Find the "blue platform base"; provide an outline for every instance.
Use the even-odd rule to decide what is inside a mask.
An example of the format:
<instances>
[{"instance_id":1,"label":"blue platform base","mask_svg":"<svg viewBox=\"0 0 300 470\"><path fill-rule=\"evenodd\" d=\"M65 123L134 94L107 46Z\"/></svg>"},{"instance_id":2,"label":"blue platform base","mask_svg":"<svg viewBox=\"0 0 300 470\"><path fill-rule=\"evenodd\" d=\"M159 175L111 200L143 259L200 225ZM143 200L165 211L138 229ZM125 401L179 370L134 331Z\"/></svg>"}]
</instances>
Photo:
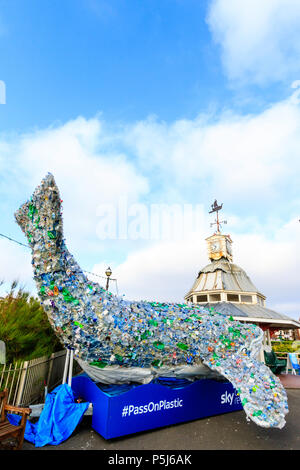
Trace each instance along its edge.
<instances>
[{"instance_id":1,"label":"blue platform base","mask_svg":"<svg viewBox=\"0 0 300 470\"><path fill-rule=\"evenodd\" d=\"M72 388L76 397L80 397L93 404L92 428L106 439L113 438L134 433L215 415L236 411L242 409L241 401L231 383L204 379L193 382L188 382L183 380L163 379L144 385L107 386L95 383L84 373L72 379Z\"/></svg>"}]
</instances>

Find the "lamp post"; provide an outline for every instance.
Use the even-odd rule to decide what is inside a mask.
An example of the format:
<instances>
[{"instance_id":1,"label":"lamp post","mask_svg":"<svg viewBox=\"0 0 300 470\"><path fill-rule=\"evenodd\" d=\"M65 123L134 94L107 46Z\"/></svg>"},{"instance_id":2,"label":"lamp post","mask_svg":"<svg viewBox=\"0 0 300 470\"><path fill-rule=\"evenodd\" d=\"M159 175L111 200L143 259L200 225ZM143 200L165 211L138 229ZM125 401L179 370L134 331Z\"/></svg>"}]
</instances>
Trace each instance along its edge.
<instances>
[{"instance_id":1,"label":"lamp post","mask_svg":"<svg viewBox=\"0 0 300 470\"><path fill-rule=\"evenodd\" d=\"M112 268L108 267L105 272L106 276L107 276L106 289L107 290L108 290L109 284L109 279L112 273L111 269Z\"/></svg>"}]
</instances>

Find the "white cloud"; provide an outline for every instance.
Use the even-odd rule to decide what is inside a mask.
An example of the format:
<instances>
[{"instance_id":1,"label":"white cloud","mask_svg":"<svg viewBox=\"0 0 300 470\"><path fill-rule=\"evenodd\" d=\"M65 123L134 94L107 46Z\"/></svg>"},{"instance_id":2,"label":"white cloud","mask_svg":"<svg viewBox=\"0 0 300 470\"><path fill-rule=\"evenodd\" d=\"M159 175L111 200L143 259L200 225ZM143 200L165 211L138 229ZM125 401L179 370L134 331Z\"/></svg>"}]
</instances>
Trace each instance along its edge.
<instances>
[{"instance_id":1,"label":"white cloud","mask_svg":"<svg viewBox=\"0 0 300 470\"><path fill-rule=\"evenodd\" d=\"M152 120L141 122L127 129L125 139L130 149L137 157L137 161L143 171L158 172L163 185L172 188L173 184L182 191L188 188L204 193L209 191L213 194L225 194L227 199L249 200L276 197L285 185L295 188L299 181L300 162L298 157L300 148L300 112L297 100L298 89L290 98L271 106L259 114L245 116L228 112L210 119L202 116L194 120L181 120L169 125Z\"/></svg>"},{"instance_id":2,"label":"white cloud","mask_svg":"<svg viewBox=\"0 0 300 470\"><path fill-rule=\"evenodd\" d=\"M9 227L14 213L23 202L30 198L35 188L49 171L54 175L63 200L64 220L64 232L69 249L76 255L84 259L92 253L99 254L103 246L96 234L98 205L107 202L116 203L125 195L129 201L134 201L148 191L148 183L146 178L138 172L123 153L106 149L105 145L107 134L103 132L101 121L97 118L89 120L78 118L63 125L16 136L12 139L3 137L0 146L2 150L0 157L1 177L0 192L2 193L1 204L7 215ZM23 253L26 249L2 240L0 247L1 258L0 277L9 283L15 277L30 287L32 277L30 256ZM18 232L16 226L13 238L26 242L21 231ZM1 232L12 237L11 229L6 229L4 220L1 225ZM82 269L87 269L85 262Z\"/></svg>"},{"instance_id":3,"label":"white cloud","mask_svg":"<svg viewBox=\"0 0 300 470\"><path fill-rule=\"evenodd\" d=\"M3 238L0 238L1 268L0 266L0 281L4 281L4 285L0 287L0 296L9 291L10 286L13 281L18 281L19 286L22 286L27 289L32 290L33 286L32 278L33 274L32 270L30 250L14 244Z\"/></svg>"},{"instance_id":4,"label":"white cloud","mask_svg":"<svg viewBox=\"0 0 300 470\"><path fill-rule=\"evenodd\" d=\"M151 244L145 248L129 254L128 258L123 263L113 268L113 276L117 278L120 295L125 294L125 298L131 300L156 300L172 302L178 301L182 302L184 295L190 288L199 266L199 262L202 256L202 264L208 264L205 260L205 256L198 247L199 242L198 235L190 239L188 244L186 240L176 241L163 241ZM93 272L103 274L105 265L98 264L93 267ZM204 245L203 238L200 242L203 251Z\"/></svg>"},{"instance_id":5,"label":"white cloud","mask_svg":"<svg viewBox=\"0 0 300 470\"><path fill-rule=\"evenodd\" d=\"M204 232L197 232L188 240L159 242L150 245L145 248L130 254L124 262L113 268L113 277L117 277L120 294L126 294L125 298L131 300L152 300L170 302L183 302L184 295L189 291L200 269L209 263ZM296 218L277 230L274 238L263 233L264 227L256 234L239 234L229 230L233 241L233 249L234 263L238 265L245 270L258 290L267 297L266 306L279 312L297 319L300 318L299 283L299 261L298 248L300 232L300 224ZM106 265L102 263L94 265L93 272L103 275ZM112 292L116 292L113 283L111 287Z\"/></svg>"},{"instance_id":6,"label":"white cloud","mask_svg":"<svg viewBox=\"0 0 300 470\"><path fill-rule=\"evenodd\" d=\"M256 234L238 234L234 239L234 244L237 264L244 268L253 281L256 286L263 294L267 296L266 306L273 309L298 319L300 318L299 281L299 263L300 259L298 245L299 245L300 229L298 218L293 218L287 223L274 229L273 234L266 234L263 227Z\"/></svg>"},{"instance_id":7,"label":"white cloud","mask_svg":"<svg viewBox=\"0 0 300 470\"><path fill-rule=\"evenodd\" d=\"M101 121L97 118L88 120L80 117L63 125L20 136L10 148L10 155L6 155L6 170L3 174L22 188L25 199L30 197L35 187L49 171L54 174L63 202L65 225L65 235L73 245L78 249L83 239L87 239L86 249L90 239L96 237L96 221L97 207L104 202L115 203L125 194L129 200L135 201L142 194L147 193L148 189L147 179L137 172L126 156L122 152L107 150L105 146L107 136L103 130ZM20 203L24 202L23 198Z\"/></svg>"},{"instance_id":8,"label":"white cloud","mask_svg":"<svg viewBox=\"0 0 300 470\"><path fill-rule=\"evenodd\" d=\"M300 4L298 0L212 0L209 10L207 20L215 41L220 45L222 52L222 58L225 70L231 80L239 80L245 83L252 83L265 84L277 81L298 79L300 71L300 40Z\"/></svg>"}]
</instances>

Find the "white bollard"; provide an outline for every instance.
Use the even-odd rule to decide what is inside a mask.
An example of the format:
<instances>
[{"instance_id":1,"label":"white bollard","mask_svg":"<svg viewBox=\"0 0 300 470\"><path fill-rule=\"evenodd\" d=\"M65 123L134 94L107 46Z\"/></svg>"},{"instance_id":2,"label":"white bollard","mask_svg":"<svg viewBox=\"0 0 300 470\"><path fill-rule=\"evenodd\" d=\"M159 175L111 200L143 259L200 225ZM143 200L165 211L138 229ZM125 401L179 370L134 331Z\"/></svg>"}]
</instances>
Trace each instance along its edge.
<instances>
[{"instance_id":1,"label":"white bollard","mask_svg":"<svg viewBox=\"0 0 300 470\"><path fill-rule=\"evenodd\" d=\"M63 375L62 384L65 384L66 382L67 375L69 362L70 351L68 348L67 351L65 362Z\"/></svg>"},{"instance_id":2,"label":"white bollard","mask_svg":"<svg viewBox=\"0 0 300 470\"><path fill-rule=\"evenodd\" d=\"M75 350L71 349L70 357L69 368L68 384L71 388L72 380L73 364L74 351Z\"/></svg>"}]
</instances>

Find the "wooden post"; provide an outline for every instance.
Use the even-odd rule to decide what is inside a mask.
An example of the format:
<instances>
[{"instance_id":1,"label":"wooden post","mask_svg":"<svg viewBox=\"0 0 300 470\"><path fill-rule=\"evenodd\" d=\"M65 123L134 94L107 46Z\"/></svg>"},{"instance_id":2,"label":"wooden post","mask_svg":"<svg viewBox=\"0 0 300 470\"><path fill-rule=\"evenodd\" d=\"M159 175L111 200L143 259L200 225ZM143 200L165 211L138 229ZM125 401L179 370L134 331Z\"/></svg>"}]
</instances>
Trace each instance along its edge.
<instances>
[{"instance_id":1,"label":"wooden post","mask_svg":"<svg viewBox=\"0 0 300 470\"><path fill-rule=\"evenodd\" d=\"M25 361L23 365L23 369L21 375L18 391L16 402L18 407L21 403L22 398L25 384L26 382L26 377L27 377L29 361Z\"/></svg>"},{"instance_id":2,"label":"wooden post","mask_svg":"<svg viewBox=\"0 0 300 470\"><path fill-rule=\"evenodd\" d=\"M6 367L6 364L4 364L4 367L3 367L1 376L0 381L0 388L2 384L2 382L4 379L4 375Z\"/></svg>"},{"instance_id":3,"label":"wooden post","mask_svg":"<svg viewBox=\"0 0 300 470\"><path fill-rule=\"evenodd\" d=\"M260 349L259 354L259 360L264 363L265 363L264 352L264 350L263 345Z\"/></svg>"},{"instance_id":4,"label":"wooden post","mask_svg":"<svg viewBox=\"0 0 300 470\"><path fill-rule=\"evenodd\" d=\"M46 384L47 388L49 388L49 385L51 381L52 370L53 368L53 363L55 355L53 352L50 357L50 362L48 374Z\"/></svg>"},{"instance_id":5,"label":"wooden post","mask_svg":"<svg viewBox=\"0 0 300 470\"><path fill-rule=\"evenodd\" d=\"M67 353L66 355L64 368L62 384L65 384L66 382L67 375L69 362L70 350L71 349L67 349Z\"/></svg>"},{"instance_id":6,"label":"wooden post","mask_svg":"<svg viewBox=\"0 0 300 470\"><path fill-rule=\"evenodd\" d=\"M4 386L4 389L7 389L8 388L8 384L9 378L11 372L12 366L12 365L11 363L7 372L6 382Z\"/></svg>"},{"instance_id":7,"label":"wooden post","mask_svg":"<svg viewBox=\"0 0 300 470\"><path fill-rule=\"evenodd\" d=\"M17 379L15 388L14 397L12 403L13 407L14 406L16 405L16 401L20 379L22 372L23 368L23 364L22 361L21 361L18 367L18 361L15 366L20 368L16 370L19 372L18 373L17 375Z\"/></svg>"},{"instance_id":8,"label":"wooden post","mask_svg":"<svg viewBox=\"0 0 300 470\"><path fill-rule=\"evenodd\" d=\"M267 343L271 348L271 341L270 332L268 328L267 333Z\"/></svg>"},{"instance_id":9,"label":"wooden post","mask_svg":"<svg viewBox=\"0 0 300 470\"><path fill-rule=\"evenodd\" d=\"M68 384L71 388L72 382L73 367L73 363L74 351L75 350L71 349L70 358L69 369Z\"/></svg>"}]
</instances>

